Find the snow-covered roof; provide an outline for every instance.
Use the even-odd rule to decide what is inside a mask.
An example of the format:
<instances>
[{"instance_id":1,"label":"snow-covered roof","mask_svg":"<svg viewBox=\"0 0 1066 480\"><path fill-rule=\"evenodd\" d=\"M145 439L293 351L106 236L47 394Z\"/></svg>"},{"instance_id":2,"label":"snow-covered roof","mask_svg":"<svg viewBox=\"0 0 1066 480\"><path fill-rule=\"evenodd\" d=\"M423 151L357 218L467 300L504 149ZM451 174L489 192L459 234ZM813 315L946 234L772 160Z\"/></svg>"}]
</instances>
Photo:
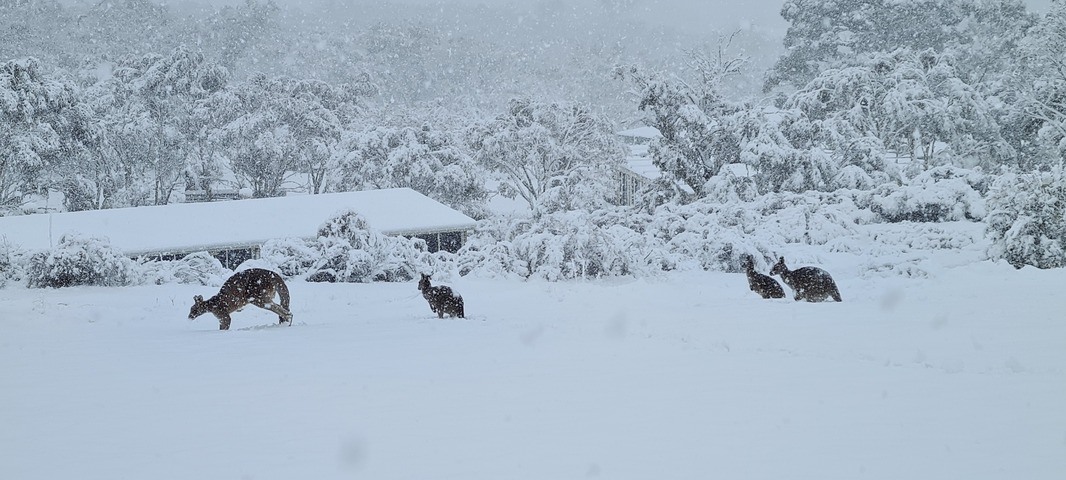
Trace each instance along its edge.
<instances>
[{"instance_id":1,"label":"snow-covered roof","mask_svg":"<svg viewBox=\"0 0 1066 480\"><path fill-rule=\"evenodd\" d=\"M626 158L626 167L631 171L641 176L650 180L656 180L662 176L661 170L653 164L652 160L646 156L639 156L633 155Z\"/></svg>"},{"instance_id":2,"label":"snow-covered roof","mask_svg":"<svg viewBox=\"0 0 1066 480\"><path fill-rule=\"evenodd\" d=\"M55 245L63 234L70 232L109 239L114 248L130 256L161 253L184 253L259 245L268 240L283 238L313 238L321 225L338 212L352 210L361 214L372 228L390 235L414 235L473 229L476 223L472 218L408 188L311 195L292 195L284 197L87 211L0 217L0 240L30 250L48 249Z\"/></svg>"},{"instance_id":3,"label":"snow-covered roof","mask_svg":"<svg viewBox=\"0 0 1066 480\"><path fill-rule=\"evenodd\" d=\"M653 162L648 153L649 147L645 145L634 145L630 147L630 154L627 156L625 169L633 173L650 181L655 181L662 177L663 173ZM689 193L695 193L690 186L680 182L676 182L678 187Z\"/></svg>"},{"instance_id":4,"label":"snow-covered roof","mask_svg":"<svg viewBox=\"0 0 1066 480\"><path fill-rule=\"evenodd\" d=\"M639 127L616 132L617 135L627 137L644 138L648 139L661 138L662 135L656 128L647 126Z\"/></svg>"}]
</instances>

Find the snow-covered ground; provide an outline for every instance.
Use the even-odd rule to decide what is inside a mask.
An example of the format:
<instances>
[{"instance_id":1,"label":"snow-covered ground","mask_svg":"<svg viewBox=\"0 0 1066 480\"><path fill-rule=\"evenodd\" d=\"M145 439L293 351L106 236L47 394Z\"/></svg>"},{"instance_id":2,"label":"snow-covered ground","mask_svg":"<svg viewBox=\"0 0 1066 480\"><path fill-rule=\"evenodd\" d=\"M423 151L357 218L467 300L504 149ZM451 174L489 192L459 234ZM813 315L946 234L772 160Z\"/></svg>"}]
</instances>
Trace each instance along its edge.
<instances>
[{"instance_id":1,"label":"snow-covered ground","mask_svg":"<svg viewBox=\"0 0 1066 480\"><path fill-rule=\"evenodd\" d=\"M189 322L186 317L194 295L214 295L215 288L181 285L116 288L0 289L0 479L556 479L579 478L642 479L1062 479L1066 464L1066 272L973 261L967 253L945 251L913 258L911 278L894 270L880 275L855 253L798 254L820 259L839 283L845 302L816 304L761 299L749 291L743 274L674 271L657 278L559 282L444 278L465 297L468 319L436 319L412 283L336 284L291 283L295 326L275 327L276 316L250 306L234 316L233 330L221 333L210 315Z\"/></svg>"}]
</instances>

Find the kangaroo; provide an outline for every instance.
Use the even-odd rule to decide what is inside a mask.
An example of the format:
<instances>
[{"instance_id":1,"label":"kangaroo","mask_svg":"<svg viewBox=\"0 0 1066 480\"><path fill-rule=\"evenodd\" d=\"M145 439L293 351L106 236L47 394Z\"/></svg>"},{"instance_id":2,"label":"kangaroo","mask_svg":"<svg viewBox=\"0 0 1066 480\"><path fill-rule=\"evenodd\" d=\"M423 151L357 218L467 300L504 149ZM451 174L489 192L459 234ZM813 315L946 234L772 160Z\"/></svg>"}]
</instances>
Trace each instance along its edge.
<instances>
[{"instance_id":1,"label":"kangaroo","mask_svg":"<svg viewBox=\"0 0 1066 480\"><path fill-rule=\"evenodd\" d=\"M423 297L428 301L432 311L438 315L438 318L443 318L445 314L451 315L460 318L465 318L463 297L447 286L430 286L431 275L421 274L421 279L418 284L418 288L422 293Z\"/></svg>"},{"instance_id":2,"label":"kangaroo","mask_svg":"<svg viewBox=\"0 0 1066 480\"><path fill-rule=\"evenodd\" d=\"M765 299L774 298L783 298L785 294L780 284L771 277L755 271L753 257L749 255L745 255L743 263L745 268L750 289Z\"/></svg>"},{"instance_id":3,"label":"kangaroo","mask_svg":"<svg viewBox=\"0 0 1066 480\"><path fill-rule=\"evenodd\" d=\"M829 273L819 268L809 266L790 271L785 264L784 257L780 257L779 261L773 266L770 272L771 275L780 275L782 279L795 293L795 301L804 300L811 302L819 302L831 297L838 302L842 301L838 288Z\"/></svg>"},{"instance_id":4,"label":"kangaroo","mask_svg":"<svg viewBox=\"0 0 1066 480\"><path fill-rule=\"evenodd\" d=\"M224 282L218 294L206 300L201 295L196 295L189 314L190 321L208 312L214 314L220 321L220 330L228 330L231 323L230 314L237 311L250 304L269 310L279 315L279 324L287 322L291 325L293 316L289 309L290 298L288 289L280 275L270 270L254 268L236 273ZM280 304L274 302L275 293L280 297Z\"/></svg>"}]
</instances>

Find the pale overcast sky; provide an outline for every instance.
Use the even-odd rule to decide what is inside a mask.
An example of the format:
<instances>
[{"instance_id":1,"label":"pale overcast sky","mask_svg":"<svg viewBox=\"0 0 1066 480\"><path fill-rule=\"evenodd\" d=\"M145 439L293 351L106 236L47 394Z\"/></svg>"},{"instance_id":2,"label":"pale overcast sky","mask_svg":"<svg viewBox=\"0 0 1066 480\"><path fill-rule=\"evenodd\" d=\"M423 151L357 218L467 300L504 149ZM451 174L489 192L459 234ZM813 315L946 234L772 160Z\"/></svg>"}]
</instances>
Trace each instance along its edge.
<instances>
[{"instance_id":1,"label":"pale overcast sky","mask_svg":"<svg viewBox=\"0 0 1066 480\"><path fill-rule=\"evenodd\" d=\"M712 26L718 29L730 29L756 27L776 29L788 27L779 14L785 0L616 0L631 2L641 15L653 21L662 22L681 27L703 27ZM596 5L607 0L397 0L390 3L417 5L438 5L451 3L497 5L504 3L514 3L532 6L555 3ZM364 5L381 5L382 0L318 0L322 3L345 4L349 9ZM183 3L234 4L244 0L163 0L163 3ZM1052 0L1024 0L1031 10L1038 12L1046 12ZM302 6L319 2L303 0L274 0L277 4L285 6Z\"/></svg>"}]
</instances>

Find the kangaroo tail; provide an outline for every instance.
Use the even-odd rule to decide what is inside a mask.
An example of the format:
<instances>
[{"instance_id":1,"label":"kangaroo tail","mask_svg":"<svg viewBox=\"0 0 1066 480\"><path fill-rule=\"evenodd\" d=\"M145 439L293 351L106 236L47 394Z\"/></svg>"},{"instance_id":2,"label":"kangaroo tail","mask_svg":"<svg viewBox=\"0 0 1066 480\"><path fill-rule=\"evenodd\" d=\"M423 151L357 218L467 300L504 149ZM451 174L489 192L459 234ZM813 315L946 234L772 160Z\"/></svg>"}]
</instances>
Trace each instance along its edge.
<instances>
[{"instance_id":1,"label":"kangaroo tail","mask_svg":"<svg viewBox=\"0 0 1066 480\"><path fill-rule=\"evenodd\" d=\"M290 305L290 296L288 288L283 279L279 274L276 278L276 283L275 288L280 298L281 306L288 310Z\"/></svg>"}]
</instances>

